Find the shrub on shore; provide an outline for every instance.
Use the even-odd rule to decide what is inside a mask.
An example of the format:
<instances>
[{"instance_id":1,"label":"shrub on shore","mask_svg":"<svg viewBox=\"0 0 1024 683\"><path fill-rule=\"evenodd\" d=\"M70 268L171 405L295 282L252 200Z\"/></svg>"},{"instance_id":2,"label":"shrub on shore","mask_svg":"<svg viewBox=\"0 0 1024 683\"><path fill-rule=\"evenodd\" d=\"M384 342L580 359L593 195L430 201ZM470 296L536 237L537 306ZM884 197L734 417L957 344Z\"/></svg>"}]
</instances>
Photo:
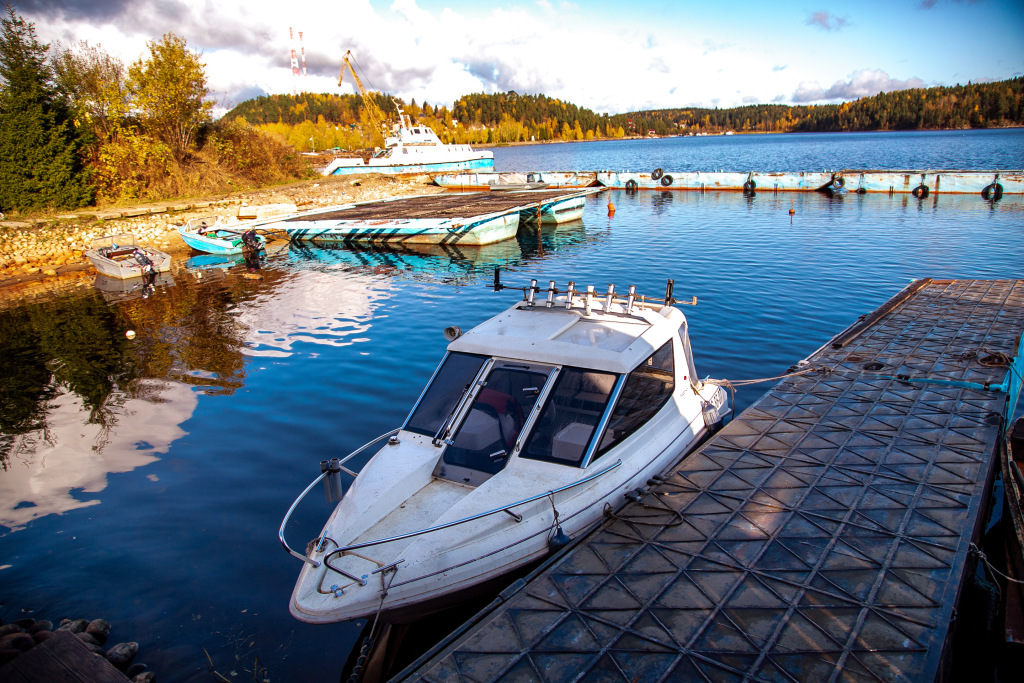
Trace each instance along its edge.
<instances>
[{"instance_id":1,"label":"shrub on shore","mask_svg":"<svg viewBox=\"0 0 1024 683\"><path fill-rule=\"evenodd\" d=\"M34 26L17 15L8 2L0 33L0 212L25 214L54 209L72 209L98 202L104 204L160 200L252 189L264 185L315 176L310 166L293 148L239 120L211 121L212 103L201 56L189 50L184 39L171 33L147 44L148 54L126 68L120 60L85 42L47 57L51 47L36 41Z\"/></svg>"}]
</instances>

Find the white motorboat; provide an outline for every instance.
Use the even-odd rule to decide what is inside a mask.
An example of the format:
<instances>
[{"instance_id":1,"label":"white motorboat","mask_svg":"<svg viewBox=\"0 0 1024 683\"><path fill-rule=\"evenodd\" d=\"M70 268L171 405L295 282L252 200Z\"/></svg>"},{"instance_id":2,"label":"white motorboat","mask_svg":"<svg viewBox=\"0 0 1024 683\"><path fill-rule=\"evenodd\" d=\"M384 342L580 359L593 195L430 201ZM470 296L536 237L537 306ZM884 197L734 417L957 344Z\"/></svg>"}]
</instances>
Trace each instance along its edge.
<instances>
[{"instance_id":1,"label":"white motorboat","mask_svg":"<svg viewBox=\"0 0 1024 683\"><path fill-rule=\"evenodd\" d=\"M697 379L684 315L674 304L671 280L663 300L638 296L632 286L626 296L577 290L571 281L566 289L538 289L534 280L516 305L461 335L457 328L447 328L448 352L403 425L343 458L320 462L322 474L293 502L280 527L279 538L286 550L304 563L290 601L290 612L303 622L326 623L384 614L391 622L415 618L444 606L455 595L539 558L593 528L603 518L723 424L731 409L725 388ZM322 481L333 492L341 492L341 471L355 477L319 534L302 553L289 548L284 531L299 502ZM384 442L358 475L345 467L346 460ZM495 289L504 288L495 272Z\"/></svg>"},{"instance_id":2,"label":"white motorboat","mask_svg":"<svg viewBox=\"0 0 1024 683\"><path fill-rule=\"evenodd\" d=\"M89 259L100 274L117 279L130 279L144 276L152 280L157 273L170 271L171 256L158 249L138 245L133 234L127 233L100 237L93 240L92 248L85 252L85 256Z\"/></svg>"},{"instance_id":3,"label":"white motorboat","mask_svg":"<svg viewBox=\"0 0 1024 683\"><path fill-rule=\"evenodd\" d=\"M385 137L385 146L368 158L357 156L335 158L323 171L323 175L336 175L374 172L391 174L412 173L426 173L478 169L493 170L493 153L485 150L473 150L469 144L444 144L430 127L424 124L412 125L409 116L399 111L399 123L392 125L392 135Z\"/></svg>"}]
</instances>

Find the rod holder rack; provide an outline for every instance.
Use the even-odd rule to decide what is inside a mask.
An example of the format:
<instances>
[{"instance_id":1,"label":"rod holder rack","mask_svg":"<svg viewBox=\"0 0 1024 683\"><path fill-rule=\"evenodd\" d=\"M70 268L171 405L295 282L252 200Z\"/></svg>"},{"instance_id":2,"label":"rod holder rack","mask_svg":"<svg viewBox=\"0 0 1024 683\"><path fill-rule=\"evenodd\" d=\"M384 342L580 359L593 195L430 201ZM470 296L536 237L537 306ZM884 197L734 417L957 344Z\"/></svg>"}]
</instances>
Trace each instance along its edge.
<instances>
[{"instance_id":1,"label":"rod holder rack","mask_svg":"<svg viewBox=\"0 0 1024 683\"><path fill-rule=\"evenodd\" d=\"M558 289L554 280L549 280L547 289L541 290L536 279L532 279L527 287L516 287L503 284L500 278L500 267L494 267L493 291L508 289L523 292L524 300L528 306L535 306L538 301L538 294L545 293L544 306L548 308L556 307L555 296L565 295L564 306L568 310L575 306L579 297L583 299L584 314L589 315L596 292L593 285L588 285L583 293L578 290L574 281L569 281L565 290ZM604 307L607 312L614 303L622 304L626 310L627 314L631 314L634 307L644 308L647 304L680 305L697 305L697 297L693 296L690 300L681 300L674 297L674 280L668 278L664 297L660 298L637 294L635 285L629 285L628 294L624 297L617 295L613 284L609 284L604 300Z\"/></svg>"}]
</instances>

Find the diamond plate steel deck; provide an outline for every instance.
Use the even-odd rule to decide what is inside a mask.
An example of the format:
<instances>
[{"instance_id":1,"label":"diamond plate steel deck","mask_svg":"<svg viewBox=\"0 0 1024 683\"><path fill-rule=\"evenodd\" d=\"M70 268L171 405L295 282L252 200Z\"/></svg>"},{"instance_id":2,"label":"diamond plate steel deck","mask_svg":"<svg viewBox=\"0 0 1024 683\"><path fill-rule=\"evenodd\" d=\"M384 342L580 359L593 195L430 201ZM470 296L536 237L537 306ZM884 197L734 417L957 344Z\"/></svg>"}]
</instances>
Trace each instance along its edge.
<instances>
[{"instance_id":1,"label":"diamond plate steel deck","mask_svg":"<svg viewBox=\"0 0 1024 683\"><path fill-rule=\"evenodd\" d=\"M1024 324L1024 280L918 282L865 322L840 335L808 359L809 373L783 380L697 452L673 468L667 478L533 578L469 630L406 673L409 681L703 681L918 681L934 679L939 671L970 544L997 460L994 456L1006 394L978 389L902 381L895 376L1000 383L1008 370L979 362L996 351L1014 356Z\"/></svg>"}]
</instances>

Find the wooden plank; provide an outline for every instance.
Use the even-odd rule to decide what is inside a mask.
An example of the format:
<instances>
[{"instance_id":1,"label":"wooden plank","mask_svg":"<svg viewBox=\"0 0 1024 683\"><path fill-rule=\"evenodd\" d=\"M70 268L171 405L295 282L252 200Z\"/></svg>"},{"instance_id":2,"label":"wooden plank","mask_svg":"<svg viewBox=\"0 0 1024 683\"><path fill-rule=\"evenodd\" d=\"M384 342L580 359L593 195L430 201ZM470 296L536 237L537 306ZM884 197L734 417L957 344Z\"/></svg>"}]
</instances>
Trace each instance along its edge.
<instances>
[{"instance_id":1,"label":"wooden plank","mask_svg":"<svg viewBox=\"0 0 1024 683\"><path fill-rule=\"evenodd\" d=\"M75 635L68 631L57 630L49 639L27 651L0 669L0 681L15 683L124 683L130 680L102 655L95 654Z\"/></svg>"}]
</instances>

